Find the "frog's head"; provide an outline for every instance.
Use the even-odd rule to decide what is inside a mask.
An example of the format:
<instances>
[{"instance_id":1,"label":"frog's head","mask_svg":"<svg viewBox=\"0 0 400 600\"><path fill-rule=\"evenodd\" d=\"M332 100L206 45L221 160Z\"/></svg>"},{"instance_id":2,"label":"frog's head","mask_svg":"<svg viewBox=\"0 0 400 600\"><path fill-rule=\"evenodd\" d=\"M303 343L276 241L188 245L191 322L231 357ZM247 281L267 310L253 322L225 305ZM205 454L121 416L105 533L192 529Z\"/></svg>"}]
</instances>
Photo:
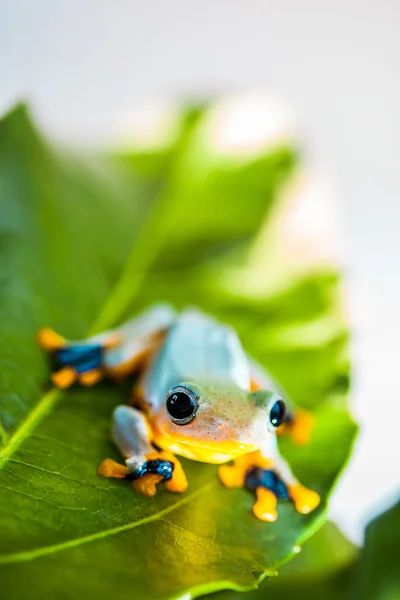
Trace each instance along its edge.
<instances>
[{"instance_id":1,"label":"frog's head","mask_svg":"<svg viewBox=\"0 0 400 600\"><path fill-rule=\"evenodd\" d=\"M188 458L205 462L221 463L274 443L274 433L285 418L285 404L281 397L275 392L268 390L259 390L255 392L248 392L235 385L218 382L214 383L195 384L190 382L182 382L171 389L167 394L165 403L155 418L156 444L158 439L161 446Z\"/></svg>"}]
</instances>

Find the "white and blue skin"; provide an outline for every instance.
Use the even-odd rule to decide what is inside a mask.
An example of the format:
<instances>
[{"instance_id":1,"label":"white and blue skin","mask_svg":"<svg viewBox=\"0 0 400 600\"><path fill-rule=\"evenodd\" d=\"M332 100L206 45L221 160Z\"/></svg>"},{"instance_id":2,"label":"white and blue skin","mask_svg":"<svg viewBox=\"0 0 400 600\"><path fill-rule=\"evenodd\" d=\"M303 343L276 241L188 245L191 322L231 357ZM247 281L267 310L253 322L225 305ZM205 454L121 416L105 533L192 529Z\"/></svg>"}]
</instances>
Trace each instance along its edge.
<instances>
[{"instance_id":1,"label":"white and blue skin","mask_svg":"<svg viewBox=\"0 0 400 600\"><path fill-rule=\"evenodd\" d=\"M260 369L245 352L235 331L212 317L194 309L188 309L179 314L168 305L158 305L118 328L82 341L68 341L49 329L39 331L39 343L54 355L61 369L51 376L55 384L64 389L76 381L91 386L106 375L117 379L137 373L132 398L132 406L118 405L113 413L112 434L114 442L125 459L125 466L106 458L97 470L101 476L131 479L135 490L147 496L155 495L157 484L163 482L169 491L184 492L187 488L187 479L176 454L195 461L221 464L218 475L226 487L246 487L255 490L257 499L253 507L254 514L261 520L274 521L277 517L277 499L291 499L298 511L304 514L311 512L319 503L319 494L300 485L279 452L277 441L277 430L291 427L296 419L286 417L283 393L268 374ZM222 464L233 460L233 465Z\"/></svg>"}]
</instances>

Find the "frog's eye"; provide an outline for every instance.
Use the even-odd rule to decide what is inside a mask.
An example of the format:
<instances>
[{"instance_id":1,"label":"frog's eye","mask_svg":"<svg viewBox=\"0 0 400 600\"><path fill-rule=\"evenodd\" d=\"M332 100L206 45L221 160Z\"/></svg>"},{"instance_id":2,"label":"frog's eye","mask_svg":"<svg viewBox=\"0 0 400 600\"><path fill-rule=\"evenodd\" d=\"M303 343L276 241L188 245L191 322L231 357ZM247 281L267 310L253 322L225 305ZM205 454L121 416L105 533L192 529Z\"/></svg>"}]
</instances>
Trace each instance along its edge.
<instances>
[{"instance_id":1,"label":"frog's eye","mask_svg":"<svg viewBox=\"0 0 400 600\"><path fill-rule=\"evenodd\" d=\"M281 399L275 399L270 403L269 414L269 423L271 428L275 429L279 427L284 422L286 415L286 407L284 401Z\"/></svg>"},{"instance_id":2,"label":"frog's eye","mask_svg":"<svg viewBox=\"0 0 400 600\"><path fill-rule=\"evenodd\" d=\"M167 395L166 406L169 416L174 423L178 425L185 425L192 421L195 417L198 406L195 395L190 389L185 386L178 386L171 389Z\"/></svg>"}]
</instances>

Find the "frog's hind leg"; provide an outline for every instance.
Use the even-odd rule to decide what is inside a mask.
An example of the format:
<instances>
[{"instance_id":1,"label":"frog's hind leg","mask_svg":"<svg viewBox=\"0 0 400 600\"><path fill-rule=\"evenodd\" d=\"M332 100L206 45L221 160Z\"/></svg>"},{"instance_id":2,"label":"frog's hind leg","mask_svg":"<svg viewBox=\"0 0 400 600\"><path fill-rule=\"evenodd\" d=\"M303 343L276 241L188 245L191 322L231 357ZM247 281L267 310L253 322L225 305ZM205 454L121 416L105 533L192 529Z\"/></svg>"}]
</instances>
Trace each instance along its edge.
<instances>
[{"instance_id":1,"label":"frog's hind leg","mask_svg":"<svg viewBox=\"0 0 400 600\"><path fill-rule=\"evenodd\" d=\"M156 485L164 481L169 491L181 492L186 490L187 482L184 472L178 460L169 452L155 450L151 443L151 428L144 414L138 410L129 406L121 405L114 410L112 432L114 441L121 453L125 458L126 465L121 465L110 459L105 459L101 464L98 470L99 475L106 477L123 478L132 480L133 489L146 496L154 496L156 492Z\"/></svg>"},{"instance_id":2,"label":"frog's hind leg","mask_svg":"<svg viewBox=\"0 0 400 600\"><path fill-rule=\"evenodd\" d=\"M48 328L41 329L38 333L38 342L44 349L52 354L58 369L52 376L53 383L59 388L67 388L76 381L87 386L93 385L106 376L117 378L122 378L141 368L145 363L147 359L159 346L167 329L175 319L175 313L168 305L159 305L150 309L141 315L132 319L117 329L107 331L82 341L69 341Z\"/></svg>"}]
</instances>

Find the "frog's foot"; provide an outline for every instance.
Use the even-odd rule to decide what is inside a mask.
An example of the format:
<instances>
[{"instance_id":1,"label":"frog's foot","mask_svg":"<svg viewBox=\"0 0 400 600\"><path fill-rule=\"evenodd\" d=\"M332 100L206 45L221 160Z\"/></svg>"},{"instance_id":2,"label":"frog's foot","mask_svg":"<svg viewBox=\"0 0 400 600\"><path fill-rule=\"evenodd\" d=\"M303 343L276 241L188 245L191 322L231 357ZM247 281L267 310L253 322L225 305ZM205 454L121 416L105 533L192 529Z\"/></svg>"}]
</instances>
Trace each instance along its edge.
<instances>
[{"instance_id":1,"label":"frog's foot","mask_svg":"<svg viewBox=\"0 0 400 600\"><path fill-rule=\"evenodd\" d=\"M278 474L271 468L263 468L259 466L253 466L246 473L244 485L247 489L256 491L257 500L253 506L253 512L256 517L263 521L272 522L277 519L276 505L278 500L288 500L290 496L286 485Z\"/></svg>"},{"instance_id":2,"label":"frog's foot","mask_svg":"<svg viewBox=\"0 0 400 600\"><path fill-rule=\"evenodd\" d=\"M320 501L320 497L315 491L307 489L298 483L281 457L276 457L274 459L263 456L260 450L243 456L235 460L233 465L229 466L224 465L219 468L219 475L222 482L228 488L243 487L256 492L257 499L253 507L253 513L260 520L271 522L277 520L277 513L276 509L277 501L286 501L291 500L294 504L297 511L302 514L308 514L316 508Z\"/></svg>"},{"instance_id":3,"label":"frog's foot","mask_svg":"<svg viewBox=\"0 0 400 600\"><path fill-rule=\"evenodd\" d=\"M161 456L161 453L155 452L147 456L146 460L133 467L120 464L111 459L107 459L103 460L98 469L98 474L103 477L132 480L132 486L138 492L146 496L154 496L156 493L156 485L161 482L168 482L172 480L172 476L174 469L174 464L170 461Z\"/></svg>"},{"instance_id":4,"label":"frog's foot","mask_svg":"<svg viewBox=\"0 0 400 600\"><path fill-rule=\"evenodd\" d=\"M147 496L153 496L156 492L156 485L161 482L165 483L167 491L180 493L186 491L188 484L186 476L180 463L176 457L169 452L165 451L155 451L150 453L146 457L146 461L130 474L128 477L134 479L133 484L134 489L140 493Z\"/></svg>"},{"instance_id":5,"label":"frog's foot","mask_svg":"<svg viewBox=\"0 0 400 600\"><path fill-rule=\"evenodd\" d=\"M38 342L42 348L51 353L59 369L51 375L51 379L56 386L63 389L67 388L77 381L83 385L88 386L92 386L102 379L104 370L103 367L103 354L105 349L113 346L117 341L116 336L112 333L103 340L95 340L84 342L70 342L52 330L47 328L42 328L37 335Z\"/></svg>"},{"instance_id":6,"label":"frog's foot","mask_svg":"<svg viewBox=\"0 0 400 600\"><path fill-rule=\"evenodd\" d=\"M155 306L142 315L132 319L118 328L100 333L83 340L71 341L66 339L49 328L42 328L37 335L37 339L40 346L51 354L59 370L52 377L53 383L58 387L67 388L76 381L87 386L95 385L103 376L110 376L116 379L121 379L143 369L149 359L160 346L164 339L168 328L175 319L175 312L167 306Z\"/></svg>"},{"instance_id":7,"label":"frog's foot","mask_svg":"<svg viewBox=\"0 0 400 600\"><path fill-rule=\"evenodd\" d=\"M147 496L155 496L157 489L157 484L164 482L167 490L174 492L184 492L187 488L187 480L181 465L177 458L172 453L162 450L156 451L151 442L152 434L151 425L144 414L136 408L120 404L114 411L113 418L113 439L119 449L126 460L126 465L121 472L121 466L108 459L101 464L99 471L99 475L115 477L124 477L133 481L133 488L138 492Z\"/></svg>"},{"instance_id":8,"label":"frog's foot","mask_svg":"<svg viewBox=\"0 0 400 600\"><path fill-rule=\"evenodd\" d=\"M132 468L118 463L111 459L107 459L103 460L98 469L98 474L103 477L114 478L118 478L132 480L132 485L135 490L143 495L150 497L155 495L157 490L157 484L164 482L167 490L173 492L182 492L186 491L188 484L185 474L179 461L173 455L168 452L160 451L162 452L153 451L146 456L146 460Z\"/></svg>"},{"instance_id":9,"label":"frog's foot","mask_svg":"<svg viewBox=\"0 0 400 600\"><path fill-rule=\"evenodd\" d=\"M244 487L256 491L257 500L253 506L253 512L256 517L263 521L272 522L277 519L277 512L276 510L277 500L282 498L281 490L277 488L273 475L274 471L259 466L251 465L251 462L237 459L232 467L223 465L219 469L219 475L222 482L226 487ZM286 500L288 496L287 492L283 496Z\"/></svg>"},{"instance_id":10,"label":"frog's foot","mask_svg":"<svg viewBox=\"0 0 400 600\"><path fill-rule=\"evenodd\" d=\"M314 418L311 413L303 409L296 409L295 413L289 413L286 418L284 423L278 428L277 435L289 435L294 443L300 446L305 445L309 442L314 424Z\"/></svg>"},{"instance_id":11,"label":"frog's foot","mask_svg":"<svg viewBox=\"0 0 400 600\"><path fill-rule=\"evenodd\" d=\"M285 501L290 500L293 502L297 511L302 514L307 514L314 510L320 502L320 498L317 492L306 488L296 482L291 484L285 482L281 475L273 469L265 469L258 467L253 467L247 472L245 480L245 487L256 491L257 497L257 501L253 507L253 512L257 518L266 521L273 521L277 519L276 506L277 500Z\"/></svg>"},{"instance_id":12,"label":"frog's foot","mask_svg":"<svg viewBox=\"0 0 400 600\"><path fill-rule=\"evenodd\" d=\"M140 463L131 462L132 458L127 460L127 464L129 472L128 478L133 480L132 487L138 492L146 496L155 496L157 489L156 484L169 481L172 477L174 469L174 464L163 456L161 452L152 451L145 456L145 460Z\"/></svg>"}]
</instances>

